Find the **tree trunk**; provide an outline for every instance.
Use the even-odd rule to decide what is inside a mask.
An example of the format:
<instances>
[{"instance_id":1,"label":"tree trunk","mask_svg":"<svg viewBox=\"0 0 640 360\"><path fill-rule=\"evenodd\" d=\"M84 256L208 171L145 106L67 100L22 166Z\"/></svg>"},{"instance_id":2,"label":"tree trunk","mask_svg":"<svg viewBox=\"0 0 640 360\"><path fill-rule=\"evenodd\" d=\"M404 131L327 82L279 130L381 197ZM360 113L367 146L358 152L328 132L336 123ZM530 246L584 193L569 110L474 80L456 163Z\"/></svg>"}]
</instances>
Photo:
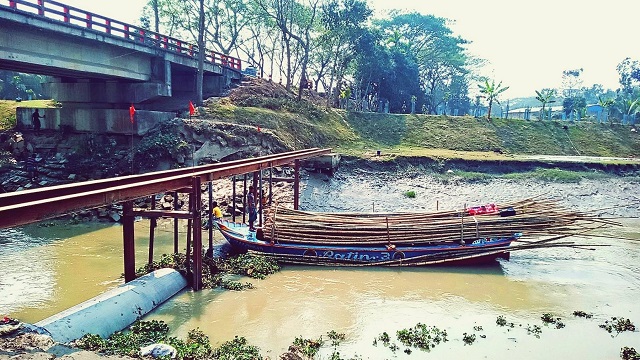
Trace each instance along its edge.
<instances>
[{"instance_id":1,"label":"tree trunk","mask_svg":"<svg viewBox=\"0 0 640 360\"><path fill-rule=\"evenodd\" d=\"M159 17L158 0L152 0L152 5L154 14L154 18L155 32L158 33L159 33Z\"/></svg>"},{"instance_id":2,"label":"tree trunk","mask_svg":"<svg viewBox=\"0 0 640 360\"><path fill-rule=\"evenodd\" d=\"M196 100L198 105L202 105L203 101L203 88L204 68L205 50L206 52L204 37L204 19L204 0L199 0L199 15L198 38L198 67L196 83L196 88L197 98Z\"/></svg>"}]
</instances>

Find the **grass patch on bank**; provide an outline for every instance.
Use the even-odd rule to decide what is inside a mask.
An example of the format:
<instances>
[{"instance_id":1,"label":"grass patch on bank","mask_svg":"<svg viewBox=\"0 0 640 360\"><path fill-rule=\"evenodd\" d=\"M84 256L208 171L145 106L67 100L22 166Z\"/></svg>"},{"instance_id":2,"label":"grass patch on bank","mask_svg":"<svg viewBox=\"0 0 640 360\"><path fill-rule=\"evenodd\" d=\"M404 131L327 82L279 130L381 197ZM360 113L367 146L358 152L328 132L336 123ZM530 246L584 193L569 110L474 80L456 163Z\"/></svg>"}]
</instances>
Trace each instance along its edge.
<instances>
[{"instance_id":1,"label":"grass patch on bank","mask_svg":"<svg viewBox=\"0 0 640 360\"><path fill-rule=\"evenodd\" d=\"M507 179L522 180L529 179L549 182L564 183L577 183L584 179L602 179L608 177L609 175L603 173L580 171L573 171L558 169L556 168L548 169L539 168L533 171L518 173L512 173L503 175L502 177Z\"/></svg>"},{"instance_id":2,"label":"grass patch on bank","mask_svg":"<svg viewBox=\"0 0 640 360\"><path fill-rule=\"evenodd\" d=\"M54 107L53 100L30 100L22 101L18 102L14 100L0 100L0 131L7 130L16 127L16 110L18 107L33 108L47 108Z\"/></svg>"},{"instance_id":3,"label":"grass patch on bank","mask_svg":"<svg viewBox=\"0 0 640 360\"><path fill-rule=\"evenodd\" d=\"M532 180L555 183L578 183L583 180L588 179L603 179L613 176L608 174L600 172L578 171L565 170L556 168L550 169L542 168L538 168L532 171L518 172L503 174L498 174L468 171L457 170L433 174L434 179L446 184L458 182L477 183L485 183L495 179L528 180Z\"/></svg>"}]
</instances>

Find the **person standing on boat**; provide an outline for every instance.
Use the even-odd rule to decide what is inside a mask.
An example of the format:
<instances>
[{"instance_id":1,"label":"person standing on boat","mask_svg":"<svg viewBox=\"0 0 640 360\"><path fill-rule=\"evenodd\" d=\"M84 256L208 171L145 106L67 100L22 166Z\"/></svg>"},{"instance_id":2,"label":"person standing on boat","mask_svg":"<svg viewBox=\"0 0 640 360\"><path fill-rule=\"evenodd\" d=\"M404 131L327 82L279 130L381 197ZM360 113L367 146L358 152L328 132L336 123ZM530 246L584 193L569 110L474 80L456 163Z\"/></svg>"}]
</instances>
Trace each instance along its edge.
<instances>
[{"instance_id":1,"label":"person standing on boat","mask_svg":"<svg viewBox=\"0 0 640 360\"><path fill-rule=\"evenodd\" d=\"M249 224L250 230L255 230L254 223L257 219L257 210L255 197L254 188L253 186L249 186L249 190L247 196L247 204L249 219Z\"/></svg>"}]
</instances>

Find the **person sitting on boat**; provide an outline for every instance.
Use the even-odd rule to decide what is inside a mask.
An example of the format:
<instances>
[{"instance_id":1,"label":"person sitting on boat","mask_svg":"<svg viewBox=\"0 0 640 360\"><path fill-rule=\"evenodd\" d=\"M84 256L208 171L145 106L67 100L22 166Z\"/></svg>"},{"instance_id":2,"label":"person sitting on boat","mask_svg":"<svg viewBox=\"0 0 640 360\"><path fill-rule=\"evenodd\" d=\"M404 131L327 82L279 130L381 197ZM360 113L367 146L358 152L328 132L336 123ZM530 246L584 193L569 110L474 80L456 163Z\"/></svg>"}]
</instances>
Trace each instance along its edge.
<instances>
[{"instance_id":1,"label":"person sitting on boat","mask_svg":"<svg viewBox=\"0 0 640 360\"><path fill-rule=\"evenodd\" d=\"M250 230L254 231L255 230L254 223L257 219L257 210L254 191L254 187L253 186L249 186L249 190L247 196L247 204L249 219L249 224Z\"/></svg>"},{"instance_id":2,"label":"person sitting on boat","mask_svg":"<svg viewBox=\"0 0 640 360\"><path fill-rule=\"evenodd\" d=\"M223 216L221 210L218 205L217 201L213 201L212 204L212 218L204 224L203 229L208 229L213 225L213 221L218 221L222 220Z\"/></svg>"},{"instance_id":3,"label":"person sitting on boat","mask_svg":"<svg viewBox=\"0 0 640 360\"><path fill-rule=\"evenodd\" d=\"M217 202L215 201L214 200L212 204L213 208L212 210L213 216L213 220L216 221L222 220L223 216L220 208L219 207Z\"/></svg>"}]
</instances>

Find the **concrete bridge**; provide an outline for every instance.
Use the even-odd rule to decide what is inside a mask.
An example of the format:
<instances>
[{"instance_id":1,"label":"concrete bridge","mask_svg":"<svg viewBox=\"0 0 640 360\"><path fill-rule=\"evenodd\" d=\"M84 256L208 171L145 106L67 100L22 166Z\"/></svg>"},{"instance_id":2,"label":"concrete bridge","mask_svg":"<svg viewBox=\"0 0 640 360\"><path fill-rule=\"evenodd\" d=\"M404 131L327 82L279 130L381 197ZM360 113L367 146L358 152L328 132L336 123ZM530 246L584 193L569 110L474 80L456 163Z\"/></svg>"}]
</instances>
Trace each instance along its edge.
<instances>
[{"instance_id":1,"label":"concrete bridge","mask_svg":"<svg viewBox=\"0 0 640 360\"><path fill-rule=\"evenodd\" d=\"M43 128L65 127L74 129L103 132L130 132L128 108L133 103L143 123L173 116L177 108L185 108L190 100L195 100L197 65L200 48L193 44L50 0L0 0L0 69L47 75L53 80L44 86L47 95L63 104L63 109L47 110ZM242 64L239 59L205 49L204 81L204 97L219 95L232 82L240 80ZM24 125L30 124L31 110L18 110L18 121Z\"/></svg>"}]
</instances>

